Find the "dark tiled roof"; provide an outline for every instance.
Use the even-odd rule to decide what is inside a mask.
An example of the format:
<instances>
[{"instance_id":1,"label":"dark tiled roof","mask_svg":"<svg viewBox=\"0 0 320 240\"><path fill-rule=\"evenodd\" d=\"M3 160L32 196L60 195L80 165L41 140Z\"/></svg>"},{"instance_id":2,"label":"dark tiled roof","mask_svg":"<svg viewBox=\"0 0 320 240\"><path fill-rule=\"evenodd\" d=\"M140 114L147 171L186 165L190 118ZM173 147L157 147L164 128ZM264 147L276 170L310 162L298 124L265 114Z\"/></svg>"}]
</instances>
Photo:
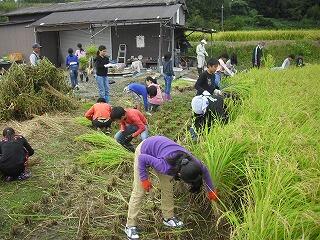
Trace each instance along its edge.
<instances>
[{"instance_id":1,"label":"dark tiled roof","mask_svg":"<svg viewBox=\"0 0 320 240\"><path fill-rule=\"evenodd\" d=\"M92 23L100 23L114 21L116 18L118 22L125 21L154 20L161 18L162 19L168 19L174 16L177 11L181 6L181 4L175 4L177 5L163 6L134 7L123 8L101 9L88 10L60 12L54 12L47 16L40 19L34 23L29 26L51 26L75 24Z\"/></svg>"},{"instance_id":2,"label":"dark tiled roof","mask_svg":"<svg viewBox=\"0 0 320 240\"><path fill-rule=\"evenodd\" d=\"M179 3L185 4L185 0L92 0L90 1L82 1L62 3L57 3L44 5L25 8L18 9L14 11L4 14L6 16L10 16L30 14L43 13L47 13L67 11L71 11L102 8L114 8L127 7L148 6L152 6L169 5Z\"/></svg>"}]
</instances>

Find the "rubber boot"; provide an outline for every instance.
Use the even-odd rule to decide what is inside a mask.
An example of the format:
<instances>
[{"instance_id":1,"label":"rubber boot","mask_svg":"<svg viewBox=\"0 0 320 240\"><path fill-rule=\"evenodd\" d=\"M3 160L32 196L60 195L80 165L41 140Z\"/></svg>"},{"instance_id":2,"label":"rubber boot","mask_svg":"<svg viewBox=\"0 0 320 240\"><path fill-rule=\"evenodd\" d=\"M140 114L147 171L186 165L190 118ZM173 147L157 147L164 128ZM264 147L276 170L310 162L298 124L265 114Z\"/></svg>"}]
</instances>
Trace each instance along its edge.
<instances>
[{"instance_id":1,"label":"rubber boot","mask_svg":"<svg viewBox=\"0 0 320 240\"><path fill-rule=\"evenodd\" d=\"M199 77L200 76L202 72L202 68L197 68L198 72Z\"/></svg>"}]
</instances>

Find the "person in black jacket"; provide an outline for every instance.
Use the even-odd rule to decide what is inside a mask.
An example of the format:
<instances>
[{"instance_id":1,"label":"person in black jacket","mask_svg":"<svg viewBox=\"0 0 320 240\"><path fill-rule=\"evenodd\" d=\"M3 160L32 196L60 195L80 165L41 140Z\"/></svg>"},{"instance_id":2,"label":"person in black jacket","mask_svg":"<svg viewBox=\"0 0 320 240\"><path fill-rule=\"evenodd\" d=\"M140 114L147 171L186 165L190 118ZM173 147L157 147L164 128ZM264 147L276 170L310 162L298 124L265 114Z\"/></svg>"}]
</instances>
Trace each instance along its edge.
<instances>
[{"instance_id":1,"label":"person in black jacket","mask_svg":"<svg viewBox=\"0 0 320 240\"><path fill-rule=\"evenodd\" d=\"M199 132L203 131L207 126L209 131L212 124L216 121L220 121L223 123L227 123L229 118L224 101L224 97L220 95L211 95L209 92L205 91L201 94L203 95L195 96L192 100L191 104L193 112L192 127L190 128L190 132L193 140L196 140Z\"/></svg>"},{"instance_id":2,"label":"person in black jacket","mask_svg":"<svg viewBox=\"0 0 320 240\"><path fill-rule=\"evenodd\" d=\"M207 69L205 72L201 73L197 81L196 82L195 87L197 91L197 95L201 95L204 91L208 91L211 94L213 94L215 90L219 90L219 86L216 86L214 83L215 73L219 65L219 61L216 59L210 59L207 63Z\"/></svg>"},{"instance_id":3,"label":"person in black jacket","mask_svg":"<svg viewBox=\"0 0 320 240\"><path fill-rule=\"evenodd\" d=\"M104 98L105 99L108 104L109 102L109 80L107 75L108 73L109 59L107 56L107 51L105 46L104 45L100 45L98 49L97 56L95 60L96 75L96 79L99 91L100 98Z\"/></svg>"},{"instance_id":4,"label":"person in black jacket","mask_svg":"<svg viewBox=\"0 0 320 240\"><path fill-rule=\"evenodd\" d=\"M10 181L16 179L22 180L26 179L30 177L30 173L27 168L28 157L33 155L34 151L33 149L24 137L20 135L16 135L13 128L5 128L3 131L3 138L0 143L0 171L5 177L5 181Z\"/></svg>"},{"instance_id":5,"label":"person in black jacket","mask_svg":"<svg viewBox=\"0 0 320 240\"><path fill-rule=\"evenodd\" d=\"M261 64L261 60L263 56L263 52L262 50L265 46L265 42L260 42L255 48L253 51L252 58L252 63L253 67L255 67L260 68Z\"/></svg>"}]
</instances>

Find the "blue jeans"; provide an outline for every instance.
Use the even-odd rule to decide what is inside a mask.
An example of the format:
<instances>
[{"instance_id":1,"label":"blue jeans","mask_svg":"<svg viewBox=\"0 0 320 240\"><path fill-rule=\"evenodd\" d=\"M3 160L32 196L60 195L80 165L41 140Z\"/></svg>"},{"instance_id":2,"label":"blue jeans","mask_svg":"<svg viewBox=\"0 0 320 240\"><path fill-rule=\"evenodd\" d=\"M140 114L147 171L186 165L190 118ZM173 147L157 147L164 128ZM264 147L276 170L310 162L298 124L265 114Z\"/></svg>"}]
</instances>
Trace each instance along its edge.
<instances>
[{"instance_id":1,"label":"blue jeans","mask_svg":"<svg viewBox=\"0 0 320 240\"><path fill-rule=\"evenodd\" d=\"M100 76L96 75L96 77L95 77L97 82L99 93L99 95L100 97L105 99L108 104L109 100L109 80L107 76Z\"/></svg>"},{"instance_id":2,"label":"blue jeans","mask_svg":"<svg viewBox=\"0 0 320 240\"><path fill-rule=\"evenodd\" d=\"M132 134L137 131L138 127L134 125L127 125L125 131L118 131L115 135L114 137L118 143L123 144L125 140L124 138L127 136ZM148 129L147 125L145 125L145 129L140 135L142 141L148 138Z\"/></svg>"},{"instance_id":3,"label":"blue jeans","mask_svg":"<svg viewBox=\"0 0 320 240\"><path fill-rule=\"evenodd\" d=\"M74 88L77 84L78 86L78 70L76 69L71 69L69 70L71 83L72 88Z\"/></svg>"},{"instance_id":4,"label":"blue jeans","mask_svg":"<svg viewBox=\"0 0 320 240\"><path fill-rule=\"evenodd\" d=\"M165 85L165 92L164 90L165 94L171 95L170 94L171 90L171 86L173 78L173 76L164 75Z\"/></svg>"},{"instance_id":5,"label":"blue jeans","mask_svg":"<svg viewBox=\"0 0 320 240\"><path fill-rule=\"evenodd\" d=\"M214 87L220 89L221 78L221 74L222 73L218 72L214 74L214 77L213 77L211 82L212 86L216 86Z\"/></svg>"}]
</instances>

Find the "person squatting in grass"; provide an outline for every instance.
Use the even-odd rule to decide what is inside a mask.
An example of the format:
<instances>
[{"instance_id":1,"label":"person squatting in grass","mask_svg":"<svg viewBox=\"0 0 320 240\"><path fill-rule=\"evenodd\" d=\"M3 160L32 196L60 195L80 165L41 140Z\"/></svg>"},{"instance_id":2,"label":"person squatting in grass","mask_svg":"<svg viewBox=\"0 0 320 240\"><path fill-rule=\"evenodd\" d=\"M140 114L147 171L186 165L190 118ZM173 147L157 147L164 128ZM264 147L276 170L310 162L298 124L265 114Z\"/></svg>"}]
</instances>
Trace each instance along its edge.
<instances>
[{"instance_id":1,"label":"person squatting in grass","mask_svg":"<svg viewBox=\"0 0 320 240\"><path fill-rule=\"evenodd\" d=\"M192 122L192 126L190 129L191 136L194 141L196 141L199 133L201 133L207 127L209 131L211 127L215 121L220 121L223 123L228 123L228 115L224 101L224 97L220 95L211 95L209 92L205 91L200 95L193 98L191 103L193 114Z\"/></svg>"},{"instance_id":2,"label":"person squatting in grass","mask_svg":"<svg viewBox=\"0 0 320 240\"><path fill-rule=\"evenodd\" d=\"M154 86L147 86L143 84L137 83L131 83L126 87L124 88L124 92L132 103L132 107L139 110L140 112L142 109L142 103L143 101L144 109L147 115L151 115L150 111L149 113L149 108L148 97L152 98L156 96L157 94L157 88Z\"/></svg>"},{"instance_id":3,"label":"person squatting in grass","mask_svg":"<svg viewBox=\"0 0 320 240\"><path fill-rule=\"evenodd\" d=\"M159 107L163 104L164 100L163 98L161 89L156 79L149 76L146 79L146 84L148 87L148 88L152 86L156 87L156 95L153 97L150 96L155 94L150 92L148 100L149 104L149 110L150 112L154 112L158 110ZM149 92L155 91L154 90L154 88L150 88Z\"/></svg>"},{"instance_id":4,"label":"person squatting in grass","mask_svg":"<svg viewBox=\"0 0 320 240\"><path fill-rule=\"evenodd\" d=\"M34 154L34 150L33 149L28 142L24 137L20 135L16 135L13 128L8 127L3 130L3 138L0 143L0 172L4 175L5 181L11 181L16 179L20 180L24 180L30 177L32 175L28 169L28 158Z\"/></svg>"},{"instance_id":5,"label":"person squatting in grass","mask_svg":"<svg viewBox=\"0 0 320 240\"><path fill-rule=\"evenodd\" d=\"M281 70L288 69L290 66L292 61L294 61L295 57L295 55L291 54L283 61L283 62L281 66L282 67L275 67L271 69L274 70Z\"/></svg>"},{"instance_id":6,"label":"person squatting in grass","mask_svg":"<svg viewBox=\"0 0 320 240\"><path fill-rule=\"evenodd\" d=\"M95 104L85 113L85 117L90 120L92 121L92 126L96 129L100 129L104 132L108 132L112 122L110 118L111 111L112 109L110 105L108 104L104 98L99 98Z\"/></svg>"},{"instance_id":7,"label":"person squatting in grass","mask_svg":"<svg viewBox=\"0 0 320 240\"><path fill-rule=\"evenodd\" d=\"M148 172L148 168L154 170L160 181L161 195L161 208L163 216L163 224L169 227L175 228L183 226L183 222L175 217L174 212L173 180L181 180L190 185L190 192L195 193L200 193L204 179L209 198L212 202L217 200L217 192L213 184L209 173L207 167L192 155L186 149L175 142L163 136L152 136L139 144L135 151L134 168L134 177L133 188L129 202L127 222L125 229L125 233L129 239L139 239L139 235L137 229L137 217L141 207L142 202L144 198L145 192L149 192L152 188L152 184Z\"/></svg>"},{"instance_id":8,"label":"person squatting in grass","mask_svg":"<svg viewBox=\"0 0 320 240\"><path fill-rule=\"evenodd\" d=\"M77 59L84 58L86 57L86 51L82 48L82 44L80 43L77 44L78 49L76 50L75 55L79 58ZM84 77L87 83L89 81L89 79L86 69L79 69L80 80L81 80L82 82Z\"/></svg>"},{"instance_id":9,"label":"person squatting in grass","mask_svg":"<svg viewBox=\"0 0 320 240\"><path fill-rule=\"evenodd\" d=\"M166 53L164 56L163 69L163 73L165 84L165 91L164 99L165 101L169 101L172 100L171 95L171 86L175 75L173 69L173 63L171 59L171 53Z\"/></svg>"},{"instance_id":10,"label":"person squatting in grass","mask_svg":"<svg viewBox=\"0 0 320 240\"><path fill-rule=\"evenodd\" d=\"M134 147L131 142L134 138L140 135L142 141L148 138L148 131L147 120L143 114L139 110L135 109L125 109L121 107L113 107L110 116L112 121L116 121L120 123L120 131L117 132L114 137L118 143L119 143L123 146L130 151L134 152Z\"/></svg>"},{"instance_id":11,"label":"person squatting in grass","mask_svg":"<svg viewBox=\"0 0 320 240\"><path fill-rule=\"evenodd\" d=\"M215 85L215 81L212 79L215 79L215 73L218 68L219 64L219 61L216 59L209 59L207 65L207 70L200 74L200 75L198 79L195 84L195 87L197 91L197 95L201 95L204 91L208 91L211 94L215 93L219 94L222 92L219 90L219 86Z\"/></svg>"},{"instance_id":12,"label":"person squatting in grass","mask_svg":"<svg viewBox=\"0 0 320 240\"><path fill-rule=\"evenodd\" d=\"M68 50L68 55L66 58L66 66L69 71L71 84L73 90L74 89L79 89L78 84L78 76L79 62L78 57L73 54L73 50L74 49L70 48Z\"/></svg>"},{"instance_id":13,"label":"person squatting in grass","mask_svg":"<svg viewBox=\"0 0 320 240\"><path fill-rule=\"evenodd\" d=\"M104 45L100 45L98 49L96 58L95 59L95 76L97 83L99 91L99 95L100 97L105 99L108 104L110 100L109 97L109 82L108 75L109 59L107 56L107 51L105 46Z\"/></svg>"}]
</instances>

